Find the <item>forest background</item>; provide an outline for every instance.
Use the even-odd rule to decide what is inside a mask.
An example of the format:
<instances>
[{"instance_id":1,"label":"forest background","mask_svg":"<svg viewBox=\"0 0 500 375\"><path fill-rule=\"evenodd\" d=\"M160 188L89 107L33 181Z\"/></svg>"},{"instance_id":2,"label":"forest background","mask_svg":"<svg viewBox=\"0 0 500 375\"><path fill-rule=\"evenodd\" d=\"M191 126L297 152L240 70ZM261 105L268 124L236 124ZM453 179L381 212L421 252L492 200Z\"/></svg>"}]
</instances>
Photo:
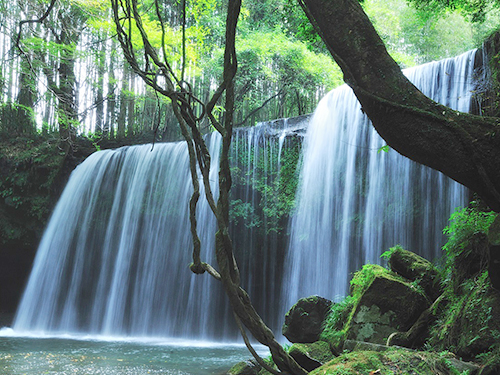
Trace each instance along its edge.
<instances>
[{"instance_id":1,"label":"forest background","mask_svg":"<svg viewBox=\"0 0 500 375\"><path fill-rule=\"evenodd\" d=\"M24 22L38 20L48 11L49 1L0 1L0 48L2 61L0 75L0 133L4 136L57 133L70 142L75 135L90 137L98 149L101 139L124 139L149 134L149 140L168 140L178 139L180 134L167 98L160 98L137 77L125 61L117 40L109 3L103 0L57 0L52 10L42 22ZM235 90L235 125L251 126L259 121L296 116L312 112L320 99L327 91L343 83L341 73L297 4L289 0L267 1L244 1L238 29L237 51L239 64ZM500 17L497 9L491 9L479 16L469 9L457 6L455 10L414 6L403 0L365 0L363 5L393 57L403 68L451 56L479 46L485 37L497 25ZM184 67L183 77L198 98L209 98L222 71L225 14L224 1L216 0L164 0L165 18L168 27L166 45L173 59L173 69L179 71ZM152 1L149 9L146 1L143 7L145 26L155 47L160 47L162 31L154 20ZM184 62L182 48L183 30L186 43ZM217 115L224 117L222 108Z\"/></svg>"}]
</instances>

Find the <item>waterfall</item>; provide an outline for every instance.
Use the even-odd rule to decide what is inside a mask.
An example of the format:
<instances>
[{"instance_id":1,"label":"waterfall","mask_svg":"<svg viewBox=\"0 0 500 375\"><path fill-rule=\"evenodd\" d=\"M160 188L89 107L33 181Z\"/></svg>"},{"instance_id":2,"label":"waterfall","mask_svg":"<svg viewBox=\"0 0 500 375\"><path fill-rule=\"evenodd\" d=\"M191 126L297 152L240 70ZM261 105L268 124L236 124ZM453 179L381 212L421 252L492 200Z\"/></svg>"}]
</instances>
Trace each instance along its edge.
<instances>
[{"instance_id":1,"label":"waterfall","mask_svg":"<svg viewBox=\"0 0 500 375\"><path fill-rule=\"evenodd\" d=\"M16 332L61 333L79 333L103 335L170 336L208 338L224 336L224 328L213 326L214 315L219 312L224 296L213 287L214 280L207 276L196 276L187 269L191 259L192 243L189 228L188 203L192 190L185 142L163 144L136 146L96 152L75 169L57 205L39 246L31 275L14 321L14 328ZM198 212L199 233L204 245L203 256L212 261L215 224L205 199L200 201ZM218 149L221 138L213 136L209 145L214 156L213 164L218 165ZM213 167L211 180L217 181L217 169Z\"/></svg>"},{"instance_id":2,"label":"waterfall","mask_svg":"<svg viewBox=\"0 0 500 375\"><path fill-rule=\"evenodd\" d=\"M192 190L187 149L184 142L126 147L94 153L74 170L50 220L39 247L28 283L16 315L13 328L19 334L118 336L191 338L211 340L236 340L239 334L221 284L207 275L193 275L189 269L192 247L188 209ZM231 154L233 178L231 225L235 254L241 269L242 284L249 292L257 309L271 326L278 327L280 291L287 224L286 215L281 215L279 223L276 215L267 213L275 202L281 182L279 164L293 164L288 156L281 158L283 148L295 147L297 161L302 138L299 134L304 122L263 123L254 127L235 129ZM198 230L202 244L202 260L217 266L214 254L215 221L202 190L197 212ZM207 141L212 158L211 176L212 190L217 193L220 136L212 134Z\"/></svg>"},{"instance_id":3,"label":"waterfall","mask_svg":"<svg viewBox=\"0 0 500 375\"><path fill-rule=\"evenodd\" d=\"M237 261L241 271L241 281L244 288L248 291L257 310L267 324L274 329L279 329L280 320L281 282L285 264L283 262L286 250L288 219L285 206L287 201L293 201L295 190L291 185L296 178L295 170L299 159L303 136L303 129L307 123L307 118L299 118L262 123L253 127L236 129L233 135L233 146L231 154L233 179L230 232L232 237Z\"/></svg>"},{"instance_id":4,"label":"waterfall","mask_svg":"<svg viewBox=\"0 0 500 375\"><path fill-rule=\"evenodd\" d=\"M283 285L284 309L289 308L299 298L315 294L334 299L347 293L351 273L367 263L380 263L381 253L398 244L430 259L440 256L443 239L442 231L455 207L467 204L467 190L438 172L411 161L392 150L385 152L382 148L385 144L371 125L350 88L345 85L330 92L319 104L310 122L305 138L300 187L297 193L297 211L291 220L289 249L285 261L287 265ZM454 58L431 63L404 71L408 78L429 97L457 110L468 112L473 88L472 80L475 50Z\"/></svg>"},{"instance_id":5,"label":"waterfall","mask_svg":"<svg viewBox=\"0 0 500 375\"><path fill-rule=\"evenodd\" d=\"M349 273L367 262L378 263L381 252L398 243L429 258L437 257L443 240L441 231L454 208L466 202L466 190L442 175L403 158L394 151L378 152L384 144L373 130L351 91L344 86L333 91L322 100L310 123L305 142L296 212L289 224L288 213L292 204L298 174L294 174L303 145L304 118L279 121L244 129L235 129L231 154L233 178L230 230L244 288L248 290L256 309L274 330L278 329L283 311L301 297L316 293L331 298L346 293ZM228 303L220 284L207 275L193 275L188 268L192 252L188 207L192 190L187 149L185 143L163 143L96 152L75 169L53 213L39 247L31 274L14 321L14 330L22 334L80 334L100 336L173 337L233 341L238 335ZM449 106L468 111L472 53L407 71L412 80L429 95ZM214 264L214 236L216 225L202 191L197 214L203 261ZM217 193L219 136L208 137L212 161L211 188Z\"/></svg>"}]
</instances>

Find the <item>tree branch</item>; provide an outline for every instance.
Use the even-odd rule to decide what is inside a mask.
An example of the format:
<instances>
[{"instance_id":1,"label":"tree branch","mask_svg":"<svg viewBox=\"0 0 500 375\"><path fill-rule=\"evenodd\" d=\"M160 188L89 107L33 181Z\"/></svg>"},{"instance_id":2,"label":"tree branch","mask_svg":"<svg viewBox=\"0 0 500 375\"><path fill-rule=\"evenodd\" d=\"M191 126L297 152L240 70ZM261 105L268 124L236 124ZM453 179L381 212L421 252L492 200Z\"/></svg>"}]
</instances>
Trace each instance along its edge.
<instances>
[{"instance_id":1,"label":"tree branch","mask_svg":"<svg viewBox=\"0 0 500 375\"><path fill-rule=\"evenodd\" d=\"M21 37L22 27L24 24L35 23L42 23L50 14L57 0L51 0L49 6L45 12L41 17L37 19L23 20L19 21L18 25L19 29L16 39L15 44L17 48L21 50L20 45L19 45Z\"/></svg>"}]
</instances>

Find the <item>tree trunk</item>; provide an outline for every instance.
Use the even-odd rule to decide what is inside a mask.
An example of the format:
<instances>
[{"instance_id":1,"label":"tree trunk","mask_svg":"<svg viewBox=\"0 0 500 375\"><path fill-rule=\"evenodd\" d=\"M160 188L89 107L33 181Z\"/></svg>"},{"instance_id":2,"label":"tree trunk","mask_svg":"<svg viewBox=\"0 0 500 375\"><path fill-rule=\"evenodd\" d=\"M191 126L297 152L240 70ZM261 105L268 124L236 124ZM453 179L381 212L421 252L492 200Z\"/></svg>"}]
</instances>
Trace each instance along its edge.
<instances>
[{"instance_id":1,"label":"tree trunk","mask_svg":"<svg viewBox=\"0 0 500 375\"><path fill-rule=\"evenodd\" d=\"M102 42L100 50L97 53L96 59L97 65L97 83L96 106L96 116L94 132L98 135L102 135L104 126L104 80L106 57L106 44ZM102 38L104 41L107 37L107 33L105 32Z\"/></svg>"},{"instance_id":2,"label":"tree trunk","mask_svg":"<svg viewBox=\"0 0 500 375\"><path fill-rule=\"evenodd\" d=\"M128 93L128 65L125 65L124 67L120 93L119 107L119 111L118 115L117 124L116 139L125 139L126 121L126 116Z\"/></svg>"},{"instance_id":3,"label":"tree trunk","mask_svg":"<svg viewBox=\"0 0 500 375\"><path fill-rule=\"evenodd\" d=\"M116 106L115 84L114 65L114 59L113 52L111 52L111 56L109 68L108 89L108 95L109 97L107 109L105 115L105 123L103 131L104 137L110 139L114 139L115 110Z\"/></svg>"},{"instance_id":4,"label":"tree trunk","mask_svg":"<svg viewBox=\"0 0 500 375\"><path fill-rule=\"evenodd\" d=\"M326 44L332 55L343 71L345 81L353 90L377 131L390 146L403 155L415 161L440 171L479 194L493 210L500 212L500 119L482 117L461 113L436 103L422 94L403 74L399 66L389 55L382 41L357 0L299 0L300 4Z\"/></svg>"}]
</instances>

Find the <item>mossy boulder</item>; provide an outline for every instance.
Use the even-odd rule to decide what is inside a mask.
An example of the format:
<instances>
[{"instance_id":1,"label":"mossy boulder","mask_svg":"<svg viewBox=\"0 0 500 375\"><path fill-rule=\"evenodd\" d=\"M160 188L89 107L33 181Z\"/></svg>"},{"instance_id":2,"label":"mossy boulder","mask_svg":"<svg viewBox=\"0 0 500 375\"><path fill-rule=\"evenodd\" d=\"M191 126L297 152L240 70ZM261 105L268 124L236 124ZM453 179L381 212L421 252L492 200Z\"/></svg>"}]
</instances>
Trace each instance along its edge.
<instances>
[{"instance_id":1,"label":"mossy boulder","mask_svg":"<svg viewBox=\"0 0 500 375\"><path fill-rule=\"evenodd\" d=\"M387 341L387 345L392 346L399 346L417 349L422 348L430 336L430 328L435 322L442 307L446 302L444 295L442 295L436 299L433 304L422 313L410 329L404 332L396 332L390 335Z\"/></svg>"},{"instance_id":2,"label":"mossy boulder","mask_svg":"<svg viewBox=\"0 0 500 375\"><path fill-rule=\"evenodd\" d=\"M440 279L438 271L431 262L420 256L399 246L396 246L389 251L388 260L388 264L391 270L396 273L411 281L418 281L420 286L422 287L431 300L435 300L442 292L440 285Z\"/></svg>"},{"instance_id":3,"label":"mossy boulder","mask_svg":"<svg viewBox=\"0 0 500 375\"><path fill-rule=\"evenodd\" d=\"M479 369L477 366L456 360L453 355L442 353L409 351L402 349L394 349L381 352L375 351L360 351L344 354L311 372L310 375L344 375L375 374L383 375L404 374L432 375L437 374L460 374L465 372L471 375L477 374Z\"/></svg>"},{"instance_id":4,"label":"mossy boulder","mask_svg":"<svg viewBox=\"0 0 500 375\"><path fill-rule=\"evenodd\" d=\"M430 306L426 296L412 284L387 272L385 273L380 273L374 277L360 297L351 320L347 338L359 341L367 341L381 344L385 344L388 338L393 332L400 331L406 331L413 325L423 311Z\"/></svg>"},{"instance_id":5,"label":"mossy boulder","mask_svg":"<svg viewBox=\"0 0 500 375\"><path fill-rule=\"evenodd\" d=\"M323 341L318 341L314 343L305 344L297 343L292 345L289 352L292 357L296 360L299 365L308 371L311 371L329 361L335 357L330 350L329 344Z\"/></svg>"},{"instance_id":6,"label":"mossy boulder","mask_svg":"<svg viewBox=\"0 0 500 375\"><path fill-rule=\"evenodd\" d=\"M259 375L259 371L261 370L261 366L254 362L250 360L246 361L243 361L238 363L231 368L227 373L227 375Z\"/></svg>"},{"instance_id":7,"label":"mossy boulder","mask_svg":"<svg viewBox=\"0 0 500 375\"><path fill-rule=\"evenodd\" d=\"M311 296L309 297L300 299L287 313L285 317L285 321L282 330L283 335L292 343L312 343L319 340L319 337L323 329L324 322L329 313L332 303L330 300L317 296Z\"/></svg>"}]
</instances>

